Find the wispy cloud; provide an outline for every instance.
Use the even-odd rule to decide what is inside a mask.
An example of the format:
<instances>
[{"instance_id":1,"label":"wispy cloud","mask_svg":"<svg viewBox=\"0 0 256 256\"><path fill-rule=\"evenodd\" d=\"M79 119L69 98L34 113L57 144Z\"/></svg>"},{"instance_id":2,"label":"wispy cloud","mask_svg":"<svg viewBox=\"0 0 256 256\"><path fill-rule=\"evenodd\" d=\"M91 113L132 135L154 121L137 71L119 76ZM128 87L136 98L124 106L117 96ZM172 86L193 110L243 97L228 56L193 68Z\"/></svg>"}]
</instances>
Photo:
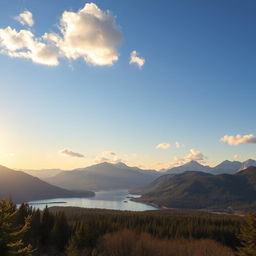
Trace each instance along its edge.
<instances>
[{"instance_id":1,"label":"wispy cloud","mask_svg":"<svg viewBox=\"0 0 256 256\"><path fill-rule=\"evenodd\" d=\"M128 63L133 64L134 64L138 66L140 68L142 68L143 67L145 63L145 59L141 57L138 57L138 55L137 50L136 52L135 50L131 52L130 57L130 62Z\"/></svg>"},{"instance_id":2,"label":"wispy cloud","mask_svg":"<svg viewBox=\"0 0 256 256\"><path fill-rule=\"evenodd\" d=\"M84 155L67 149L64 150L63 149L60 153L67 156L71 157L75 157L82 158L84 157Z\"/></svg>"},{"instance_id":3,"label":"wispy cloud","mask_svg":"<svg viewBox=\"0 0 256 256\"><path fill-rule=\"evenodd\" d=\"M166 143L161 143L155 146L157 147L154 148L159 149L167 149L171 147L180 148L184 147L184 144L180 143L181 142L176 142L172 144L170 143L164 142Z\"/></svg>"},{"instance_id":4,"label":"wispy cloud","mask_svg":"<svg viewBox=\"0 0 256 256\"><path fill-rule=\"evenodd\" d=\"M34 25L34 22L32 13L29 11L27 10L23 12L19 14L19 15L14 18L23 25L31 27Z\"/></svg>"},{"instance_id":5,"label":"wispy cloud","mask_svg":"<svg viewBox=\"0 0 256 256\"><path fill-rule=\"evenodd\" d=\"M236 146L242 144L256 144L256 136L252 135L254 134L243 135L237 134L239 135L231 136L226 135L220 139L223 142L225 142L229 144L229 145Z\"/></svg>"},{"instance_id":6,"label":"wispy cloud","mask_svg":"<svg viewBox=\"0 0 256 256\"><path fill-rule=\"evenodd\" d=\"M29 59L36 63L51 66L57 66L61 57L67 58L70 60L75 60L82 57L86 63L97 66L103 66L112 65L118 60L119 56L117 48L121 41L122 35L116 23L115 18L110 11L103 11L95 3L87 3L84 7L76 12L68 11L64 11L61 17L59 25L60 33L46 33L40 37L36 37L30 30L23 30L17 31L9 26L0 30L0 53L9 55L11 57ZM31 12L26 11L17 17L20 22L30 26L34 24Z\"/></svg>"},{"instance_id":7,"label":"wispy cloud","mask_svg":"<svg viewBox=\"0 0 256 256\"><path fill-rule=\"evenodd\" d=\"M171 145L168 143L162 143L158 144L155 148L158 149L166 149L170 148Z\"/></svg>"}]
</instances>

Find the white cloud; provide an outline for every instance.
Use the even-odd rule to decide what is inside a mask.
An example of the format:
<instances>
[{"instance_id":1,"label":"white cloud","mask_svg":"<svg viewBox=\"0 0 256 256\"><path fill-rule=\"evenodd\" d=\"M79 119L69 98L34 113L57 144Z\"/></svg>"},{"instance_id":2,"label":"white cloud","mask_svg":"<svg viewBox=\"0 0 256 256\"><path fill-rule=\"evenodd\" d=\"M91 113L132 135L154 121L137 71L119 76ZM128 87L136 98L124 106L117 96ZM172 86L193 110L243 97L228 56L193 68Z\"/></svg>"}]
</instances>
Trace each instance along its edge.
<instances>
[{"instance_id":1,"label":"white cloud","mask_svg":"<svg viewBox=\"0 0 256 256\"><path fill-rule=\"evenodd\" d=\"M46 43L39 39L35 38L32 32L28 30L21 30L18 32L14 29L8 27L4 29L0 29L0 45L1 53L4 53L12 57L30 59L34 62L40 64L52 66L58 65L59 50L54 44L50 43Z\"/></svg>"},{"instance_id":2,"label":"white cloud","mask_svg":"<svg viewBox=\"0 0 256 256\"><path fill-rule=\"evenodd\" d=\"M71 157L75 157L82 158L85 156L83 154L77 153L67 149L64 150L63 149L60 153L67 156Z\"/></svg>"},{"instance_id":3,"label":"white cloud","mask_svg":"<svg viewBox=\"0 0 256 256\"><path fill-rule=\"evenodd\" d=\"M225 142L229 144L234 146L242 144L256 144L256 136L252 135L254 134L243 135L237 134L239 135L231 136L226 135L220 139L223 142Z\"/></svg>"},{"instance_id":4,"label":"white cloud","mask_svg":"<svg viewBox=\"0 0 256 256\"><path fill-rule=\"evenodd\" d=\"M190 153L187 155L181 158L176 157L174 158L174 162L172 162L170 166L172 167L182 165L193 160L194 161L202 162L204 161L206 157L205 158L204 154L199 151L195 149L190 149Z\"/></svg>"},{"instance_id":5,"label":"white cloud","mask_svg":"<svg viewBox=\"0 0 256 256\"><path fill-rule=\"evenodd\" d=\"M238 154L234 154L233 157L234 160L237 160L241 158L242 156Z\"/></svg>"},{"instance_id":6,"label":"white cloud","mask_svg":"<svg viewBox=\"0 0 256 256\"><path fill-rule=\"evenodd\" d=\"M190 149L190 153L185 157L184 156L184 160L187 162L188 161L193 161L191 160L198 161L203 161L205 158L205 156L199 151L195 149Z\"/></svg>"},{"instance_id":7,"label":"white cloud","mask_svg":"<svg viewBox=\"0 0 256 256\"><path fill-rule=\"evenodd\" d=\"M174 157L172 162L160 162L153 165L152 168L159 170L164 170L179 166L183 165L193 160L199 162L203 164L205 164L205 162L206 156L202 153L199 151L195 149L190 149L190 153L183 157Z\"/></svg>"},{"instance_id":8,"label":"white cloud","mask_svg":"<svg viewBox=\"0 0 256 256\"><path fill-rule=\"evenodd\" d=\"M102 11L95 3L87 3L83 8L76 12L67 11L63 12L60 21L60 34L54 33L46 33L42 36L37 38L30 30L23 30L17 31L10 27L0 29L0 52L9 55L10 57L23 58L29 59L36 63L52 66L57 66L59 63L59 58L64 57L73 60L80 58L83 58L85 62L92 65L101 66L111 65L118 60L119 56L117 48L121 41L121 33L115 21L115 17L108 11Z\"/></svg>"},{"instance_id":9,"label":"white cloud","mask_svg":"<svg viewBox=\"0 0 256 256\"><path fill-rule=\"evenodd\" d=\"M154 148L159 149L167 149L171 147L172 146L168 143L161 143L159 144Z\"/></svg>"},{"instance_id":10,"label":"white cloud","mask_svg":"<svg viewBox=\"0 0 256 256\"><path fill-rule=\"evenodd\" d=\"M118 55L117 48L121 40L121 34L116 24L114 16L108 11L105 12L98 8L97 4L91 3L86 3L84 8L76 12L65 11L62 15L60 22L60 26L63 37L58 43L59 47L67 58L74 59L81 57L89 64L102 66L107 65L111 65L118 60Z\"/></svg>"},{"instance_id":11,"label":"white cloud","mask_svg":"<svg viewBox=\"0 0 256 256\"><path fill-rule=\"evenodd\" d=\"M140 69L143 65L144 67L145 61L145 59L141 57L138 57L137 54L137 50L136 52L135 50L131 52L130 56L130 60L129 64L134 64L138 66Z\"/></svg>"},{"instance_id":12,"label":"white cloud","mask_svg":"<svg viewBox=\"0 0 256 256\"><path fill-rule=\"evenodd\" d=\"M29 11L25 11L19 14L19 15L14 18L22 24L22 25L26 25L32 27L34 24L33 16L31 12Z\"/></svg>"}]
</instances>

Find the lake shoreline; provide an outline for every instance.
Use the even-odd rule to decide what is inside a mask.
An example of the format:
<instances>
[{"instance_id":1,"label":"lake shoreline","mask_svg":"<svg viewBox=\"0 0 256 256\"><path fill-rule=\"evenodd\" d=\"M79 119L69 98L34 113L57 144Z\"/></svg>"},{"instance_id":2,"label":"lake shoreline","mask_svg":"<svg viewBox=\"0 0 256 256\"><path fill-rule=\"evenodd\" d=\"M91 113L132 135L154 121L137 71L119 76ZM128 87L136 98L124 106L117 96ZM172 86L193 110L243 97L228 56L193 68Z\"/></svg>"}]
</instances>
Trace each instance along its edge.
<instances>
[{"instance_id":1,"label":"lake shoreline","mask_svg":"<svg viewBox=\"0 0 256 256\"><path fill-rule=\"evenodd\" d=\"M137 202L133 200L141 195L135 195L129 194L128 190L113 190L111 191L101 191L95 192L95 196L88 198L89 197L81 198L80 197L74 198L55 198L42 200L38 200L26 202L31 206L42 210L46 205L57 206L61 206L65 203L65 206L85 208L107 209L111 210L132 211L139 211L156 210L160 209L151 205L146 204L142 202Z\"/></svg>"}]
</instances>

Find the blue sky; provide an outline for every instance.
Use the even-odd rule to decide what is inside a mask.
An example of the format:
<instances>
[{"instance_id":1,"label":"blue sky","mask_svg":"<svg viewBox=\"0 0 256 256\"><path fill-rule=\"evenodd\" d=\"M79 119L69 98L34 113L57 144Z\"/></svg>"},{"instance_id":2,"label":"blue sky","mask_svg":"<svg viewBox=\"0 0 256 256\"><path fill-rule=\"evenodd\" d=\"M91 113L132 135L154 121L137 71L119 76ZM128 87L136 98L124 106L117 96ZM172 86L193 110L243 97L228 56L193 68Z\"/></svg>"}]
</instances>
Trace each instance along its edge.
<instances>
[{"instance_id":1,"label":"blue sky","mask_svg":"<svg viewBox=\"0 0 256 256\"><path fill-rule=\"evenodd\" d=\"M148 168L162 168L193 159L213 165L225 159L233 160L234 154L239 161L256 156L255 134L256 34L255 1L250 0L218 1L193 0L155 1L144 0L136 1L101 0L92 2L103 12L110 10L122 39L113 48L119 59L110 65L96 65L79 57L75 59L60 56L58 65L51 66L35 63L29 59L10 57L5 52L0 55L0 114L1 118L0 135L0 162L14 168L72 168L84 166L107 159L112 162L121 160L131 165L136 165ZM28 0L2 0L0 4L0 30L9 26L17 31L24 29L32 32L35 38L39 38L45 33L54 33L61 35L59 28L60 19L64 11L76 13L90 2L77 0L48 1ZM33 14L34 26L24 26L14 18L26 10ZM134 64L129 64L130 55L133 50L137 51L138 56L146 60L141 68ZM84 155L81 157L59 154L64 149ZM239 135L252 135L248 138L229 137L223 142L219 142L224 135L233 136ZM159 143L172 144L168 149L155 149ZM0 43L0 49L5 50L7 46ZM176 141L183 145L179 148L175 147Z\"/></svg>"}]
</instances>

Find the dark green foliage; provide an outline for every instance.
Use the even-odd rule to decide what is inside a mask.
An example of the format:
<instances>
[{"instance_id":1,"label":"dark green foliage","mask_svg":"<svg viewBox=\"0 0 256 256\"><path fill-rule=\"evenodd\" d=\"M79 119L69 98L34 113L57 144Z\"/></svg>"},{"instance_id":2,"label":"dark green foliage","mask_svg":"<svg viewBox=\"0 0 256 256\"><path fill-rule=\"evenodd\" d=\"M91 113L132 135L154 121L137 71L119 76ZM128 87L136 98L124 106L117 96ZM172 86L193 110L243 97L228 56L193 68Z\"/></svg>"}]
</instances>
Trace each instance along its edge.
<instances>
[{"instance_id":1,"label":"dark green foliage","mask_svg":"<svg viewBox=\"0 0 256 256\"><path fill-rule=\"evenodd\" d=\"M31 245L25 246L22 239L24 235L28 230L30 225L30 216L24 216L22 220L21 214L25 211L23 205L20 210L16 210L16 205L11 202L12 201L2 200L0 203L0 256L7 256L16 255L27 256L32 255L33 251ZM20 221L22 225L17 225L17 221Z\"/></svg>"},{"instance_id":2,"label":"dark green foliage","mask_svg":"<svg viewBox=\"0 0 256 256\"><path fill-rule=\"evenodd\" d=\"M135 252L140 256L141 250L146 246L150 252L151 245L144 237L148 237L156 245L152 246L152 251L165 246L172 248L179 247L183 243L177 241L186 241L188 248L196 248L196 245L210 246L218 248L222 251L221 246L217 246L216 242L233 249L242 246L236 236L240 231L240 227L244 222L244 218L230 215L220 215L203 212L186 210L165 210L141 212L128 212L108 210L77 208L68 207L46 208L42 211L33 209L26 204L22 204L17 211L15 205L11 204L11 208L15 213L11 221L16 229L27 226L27 221L29 217L31 227L25 235L22 231L22 243L14 245L27 248L21 244L30 244L37 249L32 256L47 255L66 256L94 256L105 255L100 247L102 239L106 236L112 238L111 234L125 229L136 234L144 238L135 243L137 248ZM198 241L202 239L207 239L203 241L210 241L200 244ZM26 251L20 251L21 255L26 255ZM8 255L1 252L0 255Z\"/></svg>"},{"instance_id":3,"label":"dark green foliage","mask_svg":"<svg viewBox=\"0 0 256 256\"><path fill-rule=\"evenodd\" d=\"M67 221L66 217L64 213L60 211L58 213L54 214L49 211L47 206L42 212L38 210L32 209L29 205L25 204L21 204L14 217L12 220L14 226L25 226L29 217L30 223L30 227L27 231L22 237L22 241L26 244L31 244L33 247L38 249L32 255L40 255L43 253L46 255L58 255L58 253L62 253L67 245L71 235L71 225ZM0 253L1 256L3 255Z\"/></svg>"},{"instance_id":4,"label":"dark green foliage","mask_svg":"<svg viewBox=\"0 0 256 256\"><path fill-rule=\"evenodd\" d=\"M67 222L67 220L65 215L62 211L55 216L55 220L54 225L51 232L51 238L53 245L54 245L59 249L57 250L63 251L70 237L71 228L70 227Z\"/></svg>"},{"instance_id":5,"label":"dark green foliage","mask_svg":"<svg viewBox=\"0 0 256 256\"><path fill-rule=\"evenodd\" d=\"M238 255L241 256L255 256L256 254L256 213L254 212L255 213L251 213L247 216L245 224L241 227L241 232L239 236L242 246L238 248Z\"/></svg>"},{"instance_id":6,"label":"dark green foliage","mask_svg":"<svg viewBox=\"0 0 256 256\"><path fill-rule=\"evenodd\" d=\"M69 222L74 228L74 230L79 229L82 224L87 231L87 247L95 247L98 238L107 233L125 229L130 229L139 232L145 232L150 234L155 237L163 239L197 239L208 238L213 239L223 244L234 248L240 244L236 236L239 230L242 218L234 216L211 214L201 212L181 210L167 210L143 212L127 212L107 210L99 210L95 209L91 210L79 208L65 208L65 212ZM63 208L55 208L57 211Z\"/></svg>"},{"instance_id":7,"label":"dark green foliage","mask_svg":"<svg viewBox=\"0 0 256 256\"><path fill-rule=\"evenodd\" d=\"M41 238L40 240L43 245L44 245L50 242L50 237L51 231L53 227L54 223L54 216L51 214L50 213L48 208L46 205L46 207L43 211L42 215L40 231Z\"/></svg>"}]
</instances>

